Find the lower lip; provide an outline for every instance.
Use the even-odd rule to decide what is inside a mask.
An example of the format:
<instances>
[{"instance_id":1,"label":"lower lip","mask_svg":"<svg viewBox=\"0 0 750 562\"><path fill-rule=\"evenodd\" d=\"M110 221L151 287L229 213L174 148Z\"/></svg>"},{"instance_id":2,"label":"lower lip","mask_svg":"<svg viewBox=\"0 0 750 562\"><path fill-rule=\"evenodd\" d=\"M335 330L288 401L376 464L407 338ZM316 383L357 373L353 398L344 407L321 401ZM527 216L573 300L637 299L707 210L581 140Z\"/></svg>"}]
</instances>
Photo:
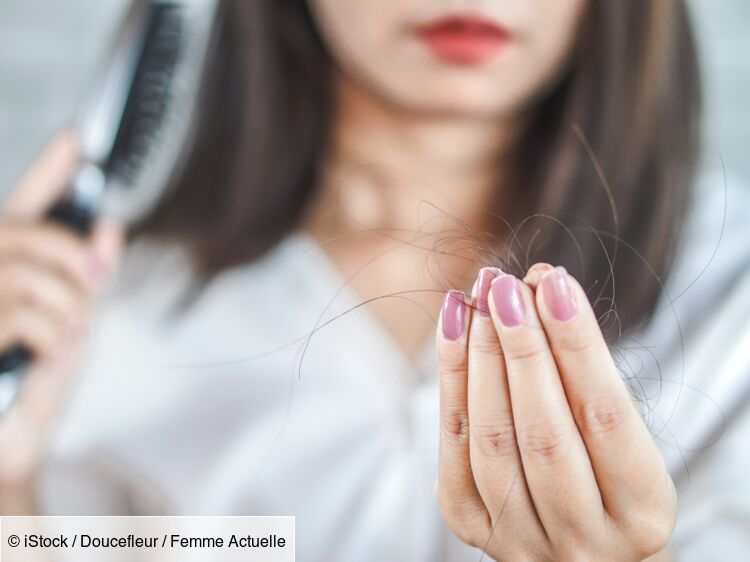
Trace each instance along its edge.
<instances>
[{"instance_id":1,"label":"lower lip","mask_svg":"<svg viewBox=\"0 0 750 562\"><path fill-rule=\"evenodd\" d=\"M463 65L476 65L488 62L504 49L510 42L510 36L501 29L484 25L468 24L430 28L422 30L419 35L433 53L442 60L449 63Z\"/></svg>"}]
</instances>

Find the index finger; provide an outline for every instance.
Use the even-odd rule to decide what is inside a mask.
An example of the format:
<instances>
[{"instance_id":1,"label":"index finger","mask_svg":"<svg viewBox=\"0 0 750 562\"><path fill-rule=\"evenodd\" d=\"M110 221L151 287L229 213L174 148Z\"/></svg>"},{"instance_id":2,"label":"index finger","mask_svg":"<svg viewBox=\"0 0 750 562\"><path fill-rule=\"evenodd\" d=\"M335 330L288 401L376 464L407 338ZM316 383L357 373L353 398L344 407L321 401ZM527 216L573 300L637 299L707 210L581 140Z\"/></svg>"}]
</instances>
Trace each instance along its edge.
<instances>
[{"instance_id":1,"label":"index finger","mask_svg":"<svg viewBox=\"0 0 750 562\"><path fill-rule=\"evenodd\" d=\"M539 320L531 288L511 275L501 274L492 281L491 290L490 309L501 346L506 368L513 420L523 468L530 494L539 517L552 543L571 539L569 533L575 533L580 540L598 536L603 532L601 524L603 512L601 499L587 453L572 416L552 353Z\"/></svg>"},{"instance_id":2,"label":"index finger","mask_svg":"<svg viewBox=\"0 0 750 562\"><path fill-rule=\"evenodd\" d=\"M42 218L49 208L63 193L69 184L78 158L77 140L73 132L69 131L60 134L54 138L23 176L17 186L6 201L3 211L5 217L17 220L33 220Z\"/></svg>"}]
</instances>

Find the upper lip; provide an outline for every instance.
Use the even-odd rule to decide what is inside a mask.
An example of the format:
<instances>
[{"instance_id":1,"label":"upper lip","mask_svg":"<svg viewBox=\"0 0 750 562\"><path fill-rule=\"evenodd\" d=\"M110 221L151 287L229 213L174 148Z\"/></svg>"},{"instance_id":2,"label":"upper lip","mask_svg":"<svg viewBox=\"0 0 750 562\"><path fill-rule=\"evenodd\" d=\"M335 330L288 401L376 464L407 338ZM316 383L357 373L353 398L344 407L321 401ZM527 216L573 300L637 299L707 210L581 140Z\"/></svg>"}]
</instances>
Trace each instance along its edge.
<instances>
[{"instance_id":1,"label":"upper lip","mask_svg":"<svg viewBox=\"0 0 750 562\"><path fill-rule=\"evenodd\" d=\"M477 34L501 36L510 36L509 30L497 22L484 16L473 14L449 14L432 20L417 27L418 32L422 34L427 34L454 31L458 32L463 31L469 34Z\"/></svg>"}]
</instances>

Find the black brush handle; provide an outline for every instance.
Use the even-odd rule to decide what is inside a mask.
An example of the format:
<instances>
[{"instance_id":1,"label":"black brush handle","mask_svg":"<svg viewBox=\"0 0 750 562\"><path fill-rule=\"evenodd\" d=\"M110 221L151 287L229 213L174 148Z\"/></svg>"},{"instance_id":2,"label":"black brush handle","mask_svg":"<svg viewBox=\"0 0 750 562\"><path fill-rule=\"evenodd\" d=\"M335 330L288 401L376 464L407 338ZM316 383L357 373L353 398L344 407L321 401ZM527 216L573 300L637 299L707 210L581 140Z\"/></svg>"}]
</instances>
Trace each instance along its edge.
<instances>
[{"instance_id":1,"label":"black brush handle","mask_svg":"<svg viewBox=\"0 0 750 562\"><path fill-rule=\"evenodd\" d=\"M57 203L48 211L47 216L48 221L60 224L68 228L72 231L84 237L90 234L95 218L94 211L71 198L66 198ZM0 355L0 377L21 372L25 370L33 360L33 355L24 345L17 345Z\"/></svg>"}]
</instances>

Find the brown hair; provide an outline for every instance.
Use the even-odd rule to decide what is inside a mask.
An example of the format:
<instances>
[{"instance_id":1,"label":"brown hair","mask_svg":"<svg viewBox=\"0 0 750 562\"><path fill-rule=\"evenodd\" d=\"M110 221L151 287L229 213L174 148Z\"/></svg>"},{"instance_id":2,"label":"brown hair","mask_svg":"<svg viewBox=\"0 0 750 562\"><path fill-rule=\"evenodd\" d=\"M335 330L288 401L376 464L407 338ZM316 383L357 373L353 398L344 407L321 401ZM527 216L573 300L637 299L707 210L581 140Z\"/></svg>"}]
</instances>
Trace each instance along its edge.
<instances>
[{"instance_id":1,"label":"brown hair","mask_svg":"<svg viewBox=\"0 0 750 562\"><path fill-rule=\"evenodd\" d=\"M527 256L516 264L520 270L530 259L564 265L600 298L593 298L606 314L616 287L618 330L634 326L653 312L660 289L660 281L669 271L687 206L698 151L699 83L695 50L684 3L679 0L629 0L625 2L590 0L573 58L563 78L529 110L524 131L509 158L513 175L503 183L503 201L510 195L511 211L503 210L505 220L518 225L513 238ZM141 226L140 231L185 241L191 246L199 270L207 279L222 270L260 257L300 224L312 198L327 154L335 105L330 60L304 0L225 0L217 32L217 48L206 79L198 133L189 162L172 193Z\"/></svg>"}]
</instances>

